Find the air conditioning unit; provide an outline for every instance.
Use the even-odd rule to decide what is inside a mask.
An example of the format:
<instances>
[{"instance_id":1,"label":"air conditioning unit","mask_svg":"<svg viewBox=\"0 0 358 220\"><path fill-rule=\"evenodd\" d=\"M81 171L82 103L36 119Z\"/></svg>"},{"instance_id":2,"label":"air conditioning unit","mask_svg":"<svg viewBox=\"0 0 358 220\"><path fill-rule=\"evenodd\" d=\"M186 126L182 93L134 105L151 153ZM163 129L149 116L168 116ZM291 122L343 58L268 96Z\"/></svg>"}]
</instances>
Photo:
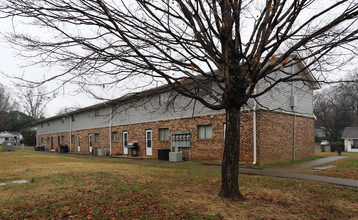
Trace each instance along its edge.
<instances>
[{"instance_id":1,"label":"air conditioning unit","mask_svg":"<svg viewBox=\"0 0 358 220\"><path fill-rule=\"evenodd\" d=\"M179 162L183 161L183 157L182 152L170 152L169 155L169 161L172 162Z\"/></svg>"},{"instance_id":2,"label":"air conditioning unit","mask_svg":"<svg viewBox=\"0 0 358 220\"><path fill-rule=\"evenodd\" d=\"M98 156L106 156L107 154L107 153L106 149L99 149L97 150Z\"/></svg>"}]
</instances>

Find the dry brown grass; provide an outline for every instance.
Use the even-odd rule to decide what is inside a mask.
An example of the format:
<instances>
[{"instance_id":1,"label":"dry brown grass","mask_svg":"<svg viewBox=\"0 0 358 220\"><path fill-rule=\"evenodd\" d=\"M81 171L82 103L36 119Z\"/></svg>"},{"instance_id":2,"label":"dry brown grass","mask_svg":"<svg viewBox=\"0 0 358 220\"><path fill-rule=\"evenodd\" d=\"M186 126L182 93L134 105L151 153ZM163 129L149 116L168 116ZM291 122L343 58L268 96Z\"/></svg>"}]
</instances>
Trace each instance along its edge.
<instances>
[{"instance_id":1,"label":"dry brown grass","mask_svg":"<svg viewBox=\"0 0 358 220\"><path fill-rule=\"evenodd\" d=\"M210 169L181 167L162 165L138 164L114 160L66 156L55 154L33 153L18 153L0 153L0 179L5 182L21 179L30 180L29 184L1 186L0 191L0 218L67 218L71 217L79 219L86 218L125 218L156 219L165 218L176 219L180 218L243 219L289 219L352 218L358 215L358 189L325 184L268 177L240 175L240 181L241 191L246 199L240 202L234 202L218 197L220 186L220 174L218 170Z\"/></svg>"}]
</instances>

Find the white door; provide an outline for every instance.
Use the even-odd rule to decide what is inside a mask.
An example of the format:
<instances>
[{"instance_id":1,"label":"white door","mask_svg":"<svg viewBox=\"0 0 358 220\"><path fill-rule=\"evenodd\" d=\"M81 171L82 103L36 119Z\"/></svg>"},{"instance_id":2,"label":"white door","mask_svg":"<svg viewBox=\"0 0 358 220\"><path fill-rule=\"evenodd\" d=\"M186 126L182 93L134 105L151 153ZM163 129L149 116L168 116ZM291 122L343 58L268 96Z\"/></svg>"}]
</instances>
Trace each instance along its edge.
<instances>
[{"instance_id":1,"label":"white door","mask_svg":"<svg viewBox=\"0 0 358 220\"><path fill-rule=\"evenodd\" d=\"M77 142L78 152L80 152L80 135L77 135Z\"/></svg>"},{"instance_id":2,"label":"white door","mask_svg":"<svg viewBox=\"0 0 358 220\"><path fill-rule=\"evenodd\" d=\"M146 130L146 155L151 156L152 154L152 130Z\"/></svg>"},{"instance_id":3,"label":"white door","mask_svg":"<svg viewBox=\"0 0 358 220\"><path fill-rule=\"evenodd\" d=\"M89 134L88 138L89 136L89 152L92 152L92 134Z\"/></svg>"},{"instance_id":4,"label":"white door","mask_svg":"<svg viewBox=\"0 0 358 220\"><path fill-rule=\"evenodd\" d=\"M125 147L128 145L128 132L123 132L123 154L128 154L128 148Z\"/></svg>"}]
</instances>

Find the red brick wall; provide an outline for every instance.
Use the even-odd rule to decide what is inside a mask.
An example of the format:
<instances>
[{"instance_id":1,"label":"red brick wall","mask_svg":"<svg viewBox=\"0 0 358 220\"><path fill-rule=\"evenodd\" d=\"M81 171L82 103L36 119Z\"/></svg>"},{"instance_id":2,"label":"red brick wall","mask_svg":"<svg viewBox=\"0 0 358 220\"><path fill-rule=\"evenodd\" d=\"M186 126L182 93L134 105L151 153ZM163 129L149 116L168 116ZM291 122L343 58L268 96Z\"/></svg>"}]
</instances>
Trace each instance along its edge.
<instances>
[{"instance_id":1,"label":"red brick wall","mask_svg":"<svg viewBox=\"0 0 358 220\"><path fill-rule=\"evenodd\" d=\"M258 163L262 164L279 162L280 161L289 161L293 159L293 129L294 115L267 111L257 111L257 147ZM300 159L309 156L313 156L314 152L314 119L300 116L296 116L296 148L295 159Z\"/></svg>"},{"instance_id":2,"label":"red brick wall","mask_svg":"<svg viewBox=\"0 0 358 220\"><path fill-rule=\"evenodd\" d=\"M112 132L118 132L118 142L112 142L112 155L123 155L123 131L128 131L128 142L138 141L139 147L139 156L146 156L145 143L145 133L147 129L152 129L152 151L153 157L157 158L158 148L171 148L170 136L171 132L189 131L191 135L191 148L179 148L184 154L185 160L213 161L222 160L224 140L223 136L225 119L225 114L215 114L190 118L186 118L158 121L116 126L112 126ZM280 161L292 160L293 132L293 115L263 111L258 111L257 116L257 148L258 164L270 163ZM313 155L314 127L314 120L310 118L302 117L297 116L296 145L296 159ZM72 131L75 138L71 149L73 153L77 153L77 135L79 134L81 138L81 153L88 153L88 134L92 134L93 147L101 149L107 149L108 154L110 152L109 133L109 127ZM247 111L242 113L241 124L241 133L240 162L253 163L253 135L252 112ZM208 125L212 124L212 138L203 140L198 139L197 127L200 125ZM54 149L58 151L57 136L65 136L65 143L60 143L70 145L70 139L69 132L54 134L37 136L46 138L52 136L54 140ZM169 141L159 141L159 128L169 128ZM100 143L95 142L95 133L100 133ZM46 148L49 150L51 146L49 141ZM42 142L38 145L44 145Z\"/></svg>"}]
</instances>

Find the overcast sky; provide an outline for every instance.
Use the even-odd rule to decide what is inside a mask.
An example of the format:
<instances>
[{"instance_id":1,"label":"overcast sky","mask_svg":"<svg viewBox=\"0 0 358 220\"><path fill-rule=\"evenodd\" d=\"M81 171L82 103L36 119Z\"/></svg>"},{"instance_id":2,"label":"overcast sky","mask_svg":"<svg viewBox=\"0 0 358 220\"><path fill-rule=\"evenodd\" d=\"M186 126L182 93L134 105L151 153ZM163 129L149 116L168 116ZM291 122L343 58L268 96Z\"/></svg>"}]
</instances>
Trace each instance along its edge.
<instances>
[{"instance_id":1,"label":"overcast sky","mask_svg":"<svg viewBox=\"0 0 358 220\"><path fill-rule=\"evenodd\" d=\"M16 51L9 46L2 38L0 44L1 53L0 54L0 71L10 75L18 76L24 73L26 77L34 81L43 79L43 75L49 76L53 74L59 73L59 69L44 67L29 67L21 68L22 65L28 64L27 61L16 56ZM77 89L74 85L67 85L65 89L61 89L58 94L47 106L45 116L47 117L55 115L59 110L65 107L77 107L81 106L83 107L100 102L86 94L68 95L73 93L73 91ZM14 83L15 79L10 79L0 74L0 82L10 88L14 95L19 92ZM12 31L12 21L9 19L0 19L1 31L2 33ZM32 32L37 36L40 32L34 27L22 26L16 22L16 30L20 32L24 30L28 33ZM46 85L48 91L56 87L56 80ZM357 65L351 65L346 69L355 69ZM113 97L117 97L124 94L116 94L116 91Z\"/></svg>"},{"instance_id":2,"label":"overcast sky","mask_svg":"<svg viewBox=\"0 0 358 220\"><path fill-rule=\"evenodd\" d=\"M28 64L26 60L17 56L16 55L16 51L10 47L10 45L1 38L0 43L0 71L6 74L18 76L24 73L28 78L29 76L32 80L41 79L44 74L50 75L49 74L57 72L55 68L41 67L31 67L33 66L21 67ZM65 90L61 90L57 96L47 105L45 115L47 117L55 115L61 108L66 107L77 107L81 106L83 107L97 103L99 101L89 97L87 94L65 95L76 89L74 85L67 85ZM6 77L2 74L0 74L0 82L10 88L12 93L15 97L19 92L18 87L13 83L17 81ZM3 33L8 31L12 31L12 23L10 19L0 19L0 25L2 34ZM46 89L49 90L57 84L54 81L46 85ZM21 27L18 24L17 27Z\"/></svg>"}]
</instances>

